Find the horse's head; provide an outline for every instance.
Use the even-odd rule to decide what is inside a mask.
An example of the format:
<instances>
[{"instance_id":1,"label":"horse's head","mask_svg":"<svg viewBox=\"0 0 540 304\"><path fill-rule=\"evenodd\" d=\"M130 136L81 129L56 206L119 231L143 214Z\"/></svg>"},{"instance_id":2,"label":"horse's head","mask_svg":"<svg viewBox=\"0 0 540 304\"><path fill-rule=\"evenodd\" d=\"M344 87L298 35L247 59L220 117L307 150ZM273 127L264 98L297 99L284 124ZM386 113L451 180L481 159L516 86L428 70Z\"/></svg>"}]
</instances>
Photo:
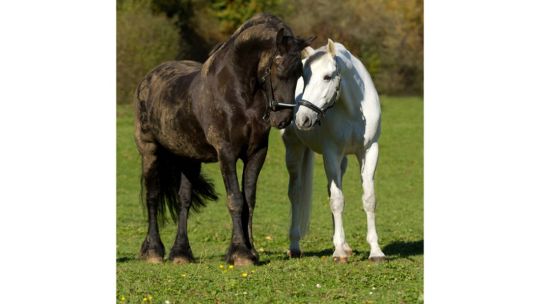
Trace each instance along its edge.
<instances>
[{"instance_id":1,"label":"horse's head","mask_svg":"<svg viewBox=\"0 0 540 304\"><path fill-rule=\"evenodd\" d=\"M299 101L300 106L296 114L295 121L296 126L302 130L310 130L321 120L327 110L333 106L339 97L340 79L340 72L336 60L336 49L333 41L328 38L327 51L315 51L309 47L304 50L306 58L304 65L304 90Z\"/></svg>"},{"instance_id":2,"label":"horse's head","mask_svg":"<svg viewBox=\"0 0 540 304\"><path fill-rule=\"evenodd\" d=\"M295 91L298 79L302 74L302 70L301 51L313 41L316 37L311 37L307 39L303 39L291 36L284 35L284 29L281 28L276 35L274 52L271 55L263 71L261 76L268 106L268 117L272 127L283 128L289 125L293 118L293 110L295 106Z\"/></svg>"}]
</instances>

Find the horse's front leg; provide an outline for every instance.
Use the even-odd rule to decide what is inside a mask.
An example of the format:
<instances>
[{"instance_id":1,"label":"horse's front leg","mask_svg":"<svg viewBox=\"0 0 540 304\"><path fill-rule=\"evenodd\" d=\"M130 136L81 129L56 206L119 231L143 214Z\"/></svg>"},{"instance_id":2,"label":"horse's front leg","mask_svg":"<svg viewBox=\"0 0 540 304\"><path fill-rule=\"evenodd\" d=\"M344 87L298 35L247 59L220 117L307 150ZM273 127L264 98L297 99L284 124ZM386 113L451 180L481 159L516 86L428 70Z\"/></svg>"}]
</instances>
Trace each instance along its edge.
<instances>
[{"instance_id":1,"label":"horse's front leg","mask_svg":"<svg viewBox=\"0 0 540 304\"><path fill-rule=\"evenodd\" d=\"M335 249L334 254L333 252L334 261L339 262L347 262L350 254L350 248L345 241L345 235L343 225L342 213L344 208L344 198L342 190L342 171L341 167L343 155L337 151L333 150L328 150L323 153L324 166L328 182L328 191L330 198L330 207L332 212L334 225L334 232L333 241Z\"/></svg>"},{"instance_id":2,"label":"horse's front leg","mask_svg":"<svg viewBox=\"0 0 540 304\"><path fill-rule=\"evenodd\" d=\"M264 163L267 152L267 147L264 147L253 154L245 161L242 180L243 184L243 191L245 202L242 215L242 222L244 230L244 235L248 241L248 245L252 253L258 261L258 254L255 248L253 239L252 228L252 219L256 201L256 191L257 179Z\"/></svg>"},{"instance_id":3,"label":"horse's front leg","mask_svg":"<svg viewBox=\"0 0 540 304\"><path fill-rule=\"evenodd\" d=\"M227 204L229 212L231 216L233 229L232 234L231 243L225 258L226 262L235 265L247 265L254 264L257 260L256 256L251 251L248 245L248 240L244 234L244 229L242 221L242 215L244 207L244 197L240 190L236 170L236 163L238 158L234 154L230 152L233 149L222 149L218 154L221 170L227 194Z\"/></svg>"},{"instance_id":4,"label":"horse's front leg","mask_svg":"<svg viewBox=\"0 0 540 304\"><path fill-rule=\"evenodd\" d=\"M367 235L366 239L370 246L370 251L369 260L377 262L385 260L385 256L379 246L376 228L375 215L376 204L374 184L374 177L378 159L378 143L374 142L365 152L364 155L358 153L357 157L362 164L361 172L363 189L363 195L362 197L363 205L367 218Z\"/></svg>"}]
</instances>

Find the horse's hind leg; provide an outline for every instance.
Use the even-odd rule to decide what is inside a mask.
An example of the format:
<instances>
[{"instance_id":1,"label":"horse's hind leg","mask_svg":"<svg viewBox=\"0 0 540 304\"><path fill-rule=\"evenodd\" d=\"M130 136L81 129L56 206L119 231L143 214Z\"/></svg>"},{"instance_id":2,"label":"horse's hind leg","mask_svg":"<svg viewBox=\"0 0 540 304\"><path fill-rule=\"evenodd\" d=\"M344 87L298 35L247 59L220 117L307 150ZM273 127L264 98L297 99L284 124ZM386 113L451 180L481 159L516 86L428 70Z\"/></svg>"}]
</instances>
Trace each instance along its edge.
<instances>
[{"instance_id":1,"label":"horse's hind leg","mask_svg":"<svg viewBox=\"0 0 540 304\"><path fill-rule=\"evenodd\" d=\"M344 156L341 162L340 168L341 170L341 179L342 181L347 168L348 162L347 156ZM343 246L343 248L347 256L352 256L353 251L352 250L352 249L346 241L344 241Z\"/></svg>"},{"instance_id":2,"label":"horse's hind leg","mask_svg":"<svg viewBox=\"0 0 540 304\"><path fill-rule=\"evenodd\" d=\"M142 156L143 172L143 177L146 190L146 202L148 217L148 230L147 235L141 247L140 254L141 258L145 259L148 263L159 263L163 261L163 257L165 252L163 244L160 238L157 217L159 205L159 197L160 191L157 158L157 144L150 142L141 142L139 139L138 144L139 150Z\"/></svg>"},{"instance_id":3,"label":"horse's hind leg","mask_svg":"<svg viewBox=\"0 0 540 304\"><path fill-rule=\"evenodd\" d=\"M362 160L361 155L357 155L359 162L361 159L362 167L361 171L363 190L363 206L367 216L367 237L366 239L370 246L370 250L369 261L384 261L385 256L378 244L378 236L376 231L375 214L376 204L374 184L374 178L378 157L378 143L375 142L366 150Z\"/></svg>"},{"instance_id":4,"label":"horse's hind leg","mask_svg":"<svg viewBox=\"0 0 540 304\"><path fill-rule=\"evenodd\" d=\"M187 176L182 172L179 194L180 202L180 208L178 216L178 226L177 235L174 243L169 255L169 260L177 264L189 263L194 261L192 252L189 243L187 232L187 222L192 200L192 185ZM197 172L194 173L198 175L200 172L200 165L199 163Z\"/></svg>"},{"instance_id":5,"label":"horse's hind leg","mask_svg":"<svg viewBox=\"0 0 540 304\"><path fill-rule=\"evenodd\" d=\"M288 255L293 258L301 256L300 240L306 234L309 227L310 213L311 208L313 152L308 148L302 144L290 129L286 129L282 137L286 148L286 164L289 175L288 197L291 204L291 220L289 232L289 239L290 243L289 248Z\"/></svg>"}]
</instances>

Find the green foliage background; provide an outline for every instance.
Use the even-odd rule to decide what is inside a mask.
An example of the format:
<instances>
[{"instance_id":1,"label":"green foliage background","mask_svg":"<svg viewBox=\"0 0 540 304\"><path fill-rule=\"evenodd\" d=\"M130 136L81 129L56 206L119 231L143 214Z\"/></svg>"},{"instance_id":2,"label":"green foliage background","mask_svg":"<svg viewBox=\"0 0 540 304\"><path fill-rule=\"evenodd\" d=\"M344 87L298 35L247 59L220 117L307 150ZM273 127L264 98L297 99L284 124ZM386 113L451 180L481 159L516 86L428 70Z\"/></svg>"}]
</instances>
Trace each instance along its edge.
<instances>
[{"instance_id":1,"label":"green foliage background","mask_svg":"<svg viewBox=\"0 0 540 304\"><path fill-rule=\"evenodd\" d=\"M117 0L117 103L131 103L134 89L143 76L154 66L166 60L178 60L187 59L203 61L207 58L208 51L218 42L225 41L236 28L255 13L268 12L279 16L292 28L296 35L307 37L314 35L318 37L313 46L318 47L324 45L329 38L342 43L365 64L373 78L379 93L390 95L421 95L423 91L423 0L367 0L363 1L351 0L336 1L316 0L200 0Z\"/></svg>"},{"instance_id":2,"label":"green foliage background","mask_svg":"<svg viewBox=\"0 0 540 304\"><path fill-rule=\"evenodd\" d=\"M150 0L124 0L118 2L117 13L117 72L116 76L117 92L117 103L131 103L133 99L135 89L146 73L161 62L174 59L179 52L178 34L174 26L173 22L163 15L156 15L151 13L150 8Z\"/></svg>"}]
</instances>

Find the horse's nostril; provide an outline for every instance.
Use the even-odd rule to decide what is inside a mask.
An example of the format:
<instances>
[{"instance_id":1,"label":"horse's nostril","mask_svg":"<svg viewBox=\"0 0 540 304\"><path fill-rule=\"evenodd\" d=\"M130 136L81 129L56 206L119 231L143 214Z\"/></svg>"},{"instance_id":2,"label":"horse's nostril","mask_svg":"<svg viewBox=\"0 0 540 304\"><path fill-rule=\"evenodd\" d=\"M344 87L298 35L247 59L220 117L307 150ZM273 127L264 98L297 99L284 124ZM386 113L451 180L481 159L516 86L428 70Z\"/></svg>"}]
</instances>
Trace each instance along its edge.
<instances>
[{"instance_id":1,"label":"horse's nostril","mask_svg":"<svg viewBox=\"0 0 540 304\"><path fill-rule=\"evenodd\" d=\"M309 118L305 116L304 116L302 120L302 126L306 127L310 126L308 125L309 123Z\"/></svg>"}]
</instances>

